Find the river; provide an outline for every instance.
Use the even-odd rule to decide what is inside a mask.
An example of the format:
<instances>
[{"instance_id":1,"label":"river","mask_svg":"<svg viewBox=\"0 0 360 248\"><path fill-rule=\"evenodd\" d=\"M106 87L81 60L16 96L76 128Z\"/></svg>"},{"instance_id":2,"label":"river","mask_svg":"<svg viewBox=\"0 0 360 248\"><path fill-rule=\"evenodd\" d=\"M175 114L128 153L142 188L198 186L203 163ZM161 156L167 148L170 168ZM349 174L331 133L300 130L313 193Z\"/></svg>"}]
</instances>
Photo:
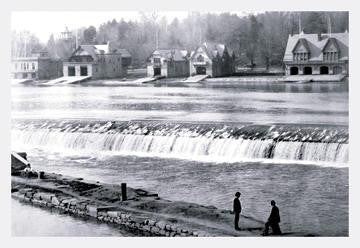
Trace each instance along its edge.
<instances>
[{"instance_id":1,"label":"river","mask_svg":"<svg viewBox=\"0 0 360 248\"><path fill-rule=\"evenodd\" d=\"M243 214L265 221L271 208L269 201L274 199L280 207L283 231L307 233L325 236L348 236L348 83L321 83L303 84L255 82L251 83L238 82L222 84L218 82L199 87L109 86L12 86L12 149L27 152L33 168L113 183L127 182L130 187L141 187L158 192L162 197L174 200L181 200L230 209L234 193L242 191Z\"/></svg>"}]
</instances>

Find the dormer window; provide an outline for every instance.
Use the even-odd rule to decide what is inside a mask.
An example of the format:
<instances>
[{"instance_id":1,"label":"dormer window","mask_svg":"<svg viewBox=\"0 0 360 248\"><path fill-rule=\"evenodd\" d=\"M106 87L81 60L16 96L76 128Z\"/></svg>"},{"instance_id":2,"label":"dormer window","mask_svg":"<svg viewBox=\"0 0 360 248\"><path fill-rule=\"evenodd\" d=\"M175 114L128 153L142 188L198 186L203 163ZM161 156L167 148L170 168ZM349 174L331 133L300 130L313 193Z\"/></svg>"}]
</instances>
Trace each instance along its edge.
<instances>
[{"instance_id":1,"label":"dormer window","mask_svg":"<svg viewBox=\"0 0 360 248\"><path fill-rule=\"evenodd\" d=\"M323 60L326 61L338 61L340 54L339 55L340 50L336 40L335 38L329 38L329 39L323 49Z\"/></svg>"},{"instance_id":2,"label":"dormer window","mask_svg":"<svg viewBox=\"0 0 360 248\"><path fill-rule=\"evenodd\" d=\"M323 55L324 61L337 61L339 58L339 54L338 52L334 52L330 51L328 52L324 52Z\"/></svg>"},{"instance_id":3,"label":"dormer window","mask_svg":"<svg viewBox=\"0 0 360 248\"><path fill-rule=\"evenodd\" d=\"M308 61L309 59L309 53L299 52L294 52L293 54L295 62L296 61Z\"/></svg>"}]
</instances>

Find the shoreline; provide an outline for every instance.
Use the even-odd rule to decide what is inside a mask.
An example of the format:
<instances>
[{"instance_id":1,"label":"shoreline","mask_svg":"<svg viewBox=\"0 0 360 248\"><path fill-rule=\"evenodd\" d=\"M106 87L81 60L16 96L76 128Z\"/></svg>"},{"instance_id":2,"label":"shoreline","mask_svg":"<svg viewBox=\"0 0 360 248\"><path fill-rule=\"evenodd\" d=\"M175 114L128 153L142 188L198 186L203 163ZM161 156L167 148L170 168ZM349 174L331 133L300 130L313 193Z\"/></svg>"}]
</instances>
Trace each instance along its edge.
<instances>
[{"instance_id":1,"label":"shoreline","mask_svg":"<svg viewBox=\"0 0 360 248\"><path fill-rule=\"evenodd\" d=\"M330 77L325 76L333 76L335 75L313 75L320 80L313 79L309 81L307 75L299 75L297 79L288 79L290 76L279 74L259 74L253 75L244 74L242 75L237 75L222 77L207 78L201 81L194 83L185 83L186 77L180 77L156 79L156 80L150 82L142 83L137 82L141 77L112 78L104 79L89 79L81 82L62 84L61 83L55 84L47 84L47 82L52 80L26 80L17 82L14 78L12 85L27 85L44 86L73 85L96 86L164 86L193 87L219 85L223 85L249 83L276 83L300 85L310 85L316 83L327 83L342 84L348 82L348 76L346 76L340 80L335 80ZM148 77L145 74L144 77ZM322 79L321 76L324 76Z\"/></svg>"},{"instance_id":2,"label":"shoreline","mask_svg":"<svg viewBox=\"0 0 360 248\"><path fill-rule=\"evenodd\" d=\"M90 218L122 227L141 236L158 236L171 237L175 236L188 237L225 236L260 236L264 226L264 222L245 216L241 215L240 222L242 227L241 231L235 231L233 227L233 215L230 210L219 209L212 206L207 206L179 201L171 201L160 198L157 194L141 189L127 188L128 200L122 202L120 185L88 181L81 178L76 178L53 173L44 173L40 180L38 172L22 172L12 178L12 197L23 202L47 209L54 210L88 219ZM314 236L310 234L291 233L286 236Z\"/></svg>"}]
</instances>

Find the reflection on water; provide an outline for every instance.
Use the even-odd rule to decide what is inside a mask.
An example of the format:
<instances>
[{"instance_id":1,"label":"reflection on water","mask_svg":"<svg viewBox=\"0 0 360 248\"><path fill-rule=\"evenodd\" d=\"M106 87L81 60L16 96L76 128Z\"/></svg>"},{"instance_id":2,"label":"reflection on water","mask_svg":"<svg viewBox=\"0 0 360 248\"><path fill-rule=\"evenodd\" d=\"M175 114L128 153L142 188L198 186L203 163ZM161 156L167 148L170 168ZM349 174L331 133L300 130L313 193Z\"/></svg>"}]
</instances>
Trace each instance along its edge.
<instances>
[{"instance_id":1,"label":"reflection on water","mask_svg":"<svg viewBox=\"0 0 360 248\"><path fill-rule=\"evenodd\" d=\"M89 220L86 221L80 218L72 217L66 214L61 214L55 211L53 212L26 204L22 203L17 200L11 199L12 209L12 236L91 236L95 237L102 236L132 236L134 235L121 229L100 222Z\"/></svg>"},{"instance_id":2,"label":"reflection on water","mask_svg":"<svg viewBox=\"0 0 360 248\"><path fill-rule=\"evenodd\" d=\"M322 83L301 85L288 83L240 83L235 86L229 87L200 87L196 88L182 87L92 87L71 86L63 87L59 86L49 87L12 87L12 118L46 118L50 119L69 118L112 120L152 119L173 120L184 120L196 122L210 121L270 123L302 123L325 124L348 124L348 92L346 83Z\"/></svg>"}]
</instances>

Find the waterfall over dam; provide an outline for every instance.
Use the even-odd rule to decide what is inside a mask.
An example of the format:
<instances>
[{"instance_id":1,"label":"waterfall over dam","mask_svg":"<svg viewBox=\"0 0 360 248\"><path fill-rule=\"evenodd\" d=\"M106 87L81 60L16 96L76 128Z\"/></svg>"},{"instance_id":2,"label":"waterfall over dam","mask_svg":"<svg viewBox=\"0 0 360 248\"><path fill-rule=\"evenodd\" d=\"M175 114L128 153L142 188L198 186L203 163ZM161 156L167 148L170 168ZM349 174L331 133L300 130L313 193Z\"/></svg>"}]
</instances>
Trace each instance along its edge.
<instances>
[{"instance_id":1,"label":"waterfall over dam","mask_svg":"<svg viewBox=\"0 0 360 248\"><path fill-rule=\"evenodd\" d=\"M344 126L283 125L271 125L205 123L201 124L187 123L174 123L155 121L102 122L98 121L54 121L26 120L13 123L12 133L13 149L36 148L58 152L62 150L92 152L104 152L118 155L153 156L172 158L219 162L283 161L297 163L301 162L320 163L348 163L348 128Z\"/></svg>"}]
</instances>

